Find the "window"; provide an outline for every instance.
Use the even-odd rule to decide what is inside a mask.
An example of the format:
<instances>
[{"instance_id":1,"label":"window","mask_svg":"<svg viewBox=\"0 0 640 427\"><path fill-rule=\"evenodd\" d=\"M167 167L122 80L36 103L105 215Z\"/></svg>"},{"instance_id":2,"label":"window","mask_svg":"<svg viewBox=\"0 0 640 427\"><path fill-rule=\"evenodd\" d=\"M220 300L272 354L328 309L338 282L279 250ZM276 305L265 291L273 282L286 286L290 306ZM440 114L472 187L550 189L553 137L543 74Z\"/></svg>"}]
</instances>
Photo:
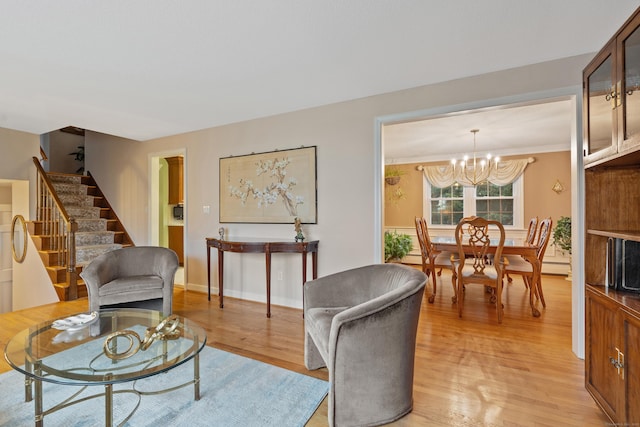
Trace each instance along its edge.
<instances>
[{"instance_id":1,"label":"window","mask_svg":"<svg viewBox=\"0 0 640 427\"><path fill-rule=\"evenodd\" d=\"M498 220L508 227L522 227L522 196L523 178L521 177L511 184L500 186L484 181L475 187L464 187L457 184L443 188L432 186L425 178L425 212L430 219L430 225L454 226L464 217L475 215L492 220Z\"/></svg>"},{"instance_id":2,"label":"window","mask_svg":"<svg viewBox=\"0 0 640 427\"><path fill-rule=\"evenodd\" d=\"M431 224L436 225L453 225L458 223L464 216L464 196L463 187L459 185L451 185L453 186L443 188L431 186L430 207Z\"/></svg>"},{"instance_id":3,"label":"window","mask_svg":"<svg viewBox=\"0 0 640 427\"><path fill-rule=\"evenodd\" d=\"M514 207L513 184L509 184L502 186L495 185L486 181L476 185L475 198L475 215L482 217L489 220L496 220L500 222L504 225L514 225Z\"/></svg>"}]
</instances>

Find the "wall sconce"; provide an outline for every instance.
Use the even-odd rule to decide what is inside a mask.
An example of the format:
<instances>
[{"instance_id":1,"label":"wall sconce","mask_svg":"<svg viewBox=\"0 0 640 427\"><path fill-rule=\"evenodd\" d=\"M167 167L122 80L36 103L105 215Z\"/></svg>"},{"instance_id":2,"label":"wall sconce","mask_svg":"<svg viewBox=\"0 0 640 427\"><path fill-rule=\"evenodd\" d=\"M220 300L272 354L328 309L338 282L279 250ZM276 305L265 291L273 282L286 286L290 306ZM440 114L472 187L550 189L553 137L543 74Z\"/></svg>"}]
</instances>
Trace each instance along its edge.
<instances>
[{"instance_id":1,"label":"wall sconce","mask_svg":"<svg viewBox=\"0 0 640 427\"><path fill-rule=\"evenodd\" d=\"M558 179L557 179L555 183L552 188L553 191L557 193L555 194L559 194L564 191L564 188Z\"/></svg>"}]
</instances>

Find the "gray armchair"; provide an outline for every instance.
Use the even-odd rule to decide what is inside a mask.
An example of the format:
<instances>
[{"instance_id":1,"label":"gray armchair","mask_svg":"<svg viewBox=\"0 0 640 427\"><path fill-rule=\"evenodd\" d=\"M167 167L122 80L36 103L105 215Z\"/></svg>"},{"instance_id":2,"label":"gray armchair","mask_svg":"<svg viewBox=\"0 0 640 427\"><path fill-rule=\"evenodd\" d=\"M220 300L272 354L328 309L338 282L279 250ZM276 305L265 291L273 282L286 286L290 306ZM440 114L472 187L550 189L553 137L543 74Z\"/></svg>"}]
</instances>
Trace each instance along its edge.
<instances>
[{"instance_id":1,"label":"gray armchair","mask_svg":"<svg viewBox=\"0 0 640 427\"><path fill-rule=\"evenodd\" d=\"M101 308L118 307L131 307L152 309L160 311L166 316L172 313L172 301L175 273L178 267L178 258L175 252L169 249L161 247L127 247L105 253L95 258L80 274L87 286L90 311L96 311Z\"/></svg>"},{"instance_id":2,"label":"gray armchair","mask_svg":"<svg viewBox=\"0 0 640 427\"><path fill-rule=\"evenodd\" d=\"M327 366L330 381L328 418L330 426L372 426L391 422L410 412L412 408L413 377L417 327L427 276L419 270L398 264L377 264L344 271L307 282L304 286L305 352L305 366L311 370Z\"/></svg>"}]
</instances>

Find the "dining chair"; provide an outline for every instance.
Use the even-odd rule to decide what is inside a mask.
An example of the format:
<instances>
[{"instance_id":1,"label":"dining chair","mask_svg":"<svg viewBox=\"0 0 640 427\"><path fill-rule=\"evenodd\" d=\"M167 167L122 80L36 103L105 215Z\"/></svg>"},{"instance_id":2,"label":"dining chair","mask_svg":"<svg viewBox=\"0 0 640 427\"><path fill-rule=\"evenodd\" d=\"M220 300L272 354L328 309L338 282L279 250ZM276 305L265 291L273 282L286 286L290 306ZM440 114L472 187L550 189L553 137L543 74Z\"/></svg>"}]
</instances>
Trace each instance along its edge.
<instances>
[{"instance_id":1,"label":"dining chair","mask_svg":"<svg viewBox=\"0 0 640 427\"><path fill-rule=\"evenodd\" d=\"M526 240L527 243L533 244L535 240L537 230L538 218L537 216L531 218L528 227L527 235Z\"/></svg>"},{"instance_id":2,"label":"dining chair","mask_svg":"<svg viewBox=\"0 0 640 427\"><path fill-rule=\"evenodd\" d=\"M505 273L517 274L522 276L526 286L529 288L529 292L534 292L534 294L541 302L546 309L546 303L542 292L541 275L538 278L537 283L533 283L533 267L530 262L520 256L512 255L507 255L504 257ZM541 221L538 233L538 237L536 253L538 262L542 265L543 260L549 241L553 222L551 218L546 218Z\"/></svg>"},{"instance_id":3,"label":"dining chair","mask_svg":"<svg viewBox=\"0 0 640 427\"><path fill-rule=\"evenodd\" d=\"M536 216L530 219L527 232L526 239L525 238L526 243L530 244L534 244L536 235L538 221L538 217ZM505 274L507 278L509 283L511 283L513 279L511 277L508 271ZM526 287L526 282L525 285Z\"/></svg>"},{"instance_id":4,"label":"dining chair","mask_svg":"<svg viewBox=\"0 0 640 427\"><path fill-rule=\"evenodd\" d=\"M443 267L452 271L452 276L456 275L451 259L454 253L446 251L437 251L431 241L428 230L426 219L422 217L415 217L415 223L417 236L421 252L422 262L422 270L428 277L431 276L433 285L433 290L431 294L428 298L428 303L433 303L437 292L437 280L436 275L441 276ZM457 300L457 291L455 281L452 280L454 294L451 299L454 304ZM438 270L437 275L435 270Z\"/></svg>"},{"instance_id":5,"label":"dining chair","mask_svg":"<svg viewBox=\"0 0 640 427\"><path fill-rule=\"evenodd\" d=\"M458 248L458 258L452 262L457 272L455 280L457 284L458 306L459 317L462 317L465 296L464 292L467 284L474 283L480 284L491 290L491 297L490 301L496 305L498 323L502 323L503 314L502 291L504 270L501 262L491 262L491 260L502 260L502 251L504 246L505 234L503 225L498 221L473 216L464 218L457 224L455 232L456 243ZM490 257L492 251L494 256Z\"/></svg>"}]
</instances>

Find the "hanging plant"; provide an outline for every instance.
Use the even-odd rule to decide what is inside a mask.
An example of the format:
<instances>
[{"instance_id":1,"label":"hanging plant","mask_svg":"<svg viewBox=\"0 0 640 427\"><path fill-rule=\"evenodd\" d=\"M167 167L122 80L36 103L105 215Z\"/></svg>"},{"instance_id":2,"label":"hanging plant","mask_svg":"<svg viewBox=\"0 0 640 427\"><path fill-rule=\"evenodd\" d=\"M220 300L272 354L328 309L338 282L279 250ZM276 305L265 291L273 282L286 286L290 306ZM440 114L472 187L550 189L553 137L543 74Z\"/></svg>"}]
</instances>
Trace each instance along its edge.
<instances>
[{"instance_id":1,"label":"hanging plant","mask_svg":"<svg viewBox=\"0 0 640 427\"><path fill-rule=\"evenodd\" d=\"M390 177L385 177L385 181L387 184L392 186L398 184L400 180L400 177L398 176L388 176Z\"/></svg>"},{"instance_id":2,"label":"hanging plant","mask_svg":"<svg viewBox=\"0 0 640 427\"><path fill-rule=\"evenodd\" d=\"M399 187L387 192L387 200L391 203L397 206L400 200L402 200L406 198L406 194L404 190L400 187Z\"/></svg>"},{"instance_id":3,"label":"hanging plant","mask_svg":"<svg viewBox=\"0 0 640 427\"><path fill-rule=\"evenodd\" d=\"M406 174L406 171L400 169L394 166L390 166L385 169L385 182L389 185L394 185L398 184L402 176Z\"/></svg>"}]
</instances>

